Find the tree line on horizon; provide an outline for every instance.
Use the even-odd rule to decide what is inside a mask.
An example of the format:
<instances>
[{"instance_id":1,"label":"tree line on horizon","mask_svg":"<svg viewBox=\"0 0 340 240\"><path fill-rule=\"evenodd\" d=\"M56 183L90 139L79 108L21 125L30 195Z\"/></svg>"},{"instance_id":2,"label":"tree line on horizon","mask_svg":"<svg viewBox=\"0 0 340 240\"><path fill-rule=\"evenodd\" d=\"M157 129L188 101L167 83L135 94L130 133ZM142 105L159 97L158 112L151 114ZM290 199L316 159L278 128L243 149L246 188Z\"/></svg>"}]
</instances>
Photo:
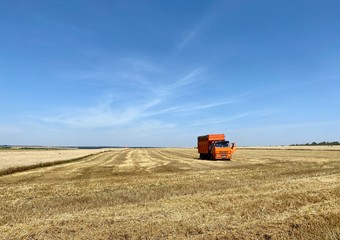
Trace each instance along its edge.
<instances>
[{"instance_id":1,"label":"tree line on horizon","mask_svg":"<svg viewBox=\"0 0 340 240\"><path fill-rule=\"evenodd\" d=\"M316 143L316 142L301 144L293 144L289 146L325 146L340 145L340 142L336 141L330 142L323 141L323 142Z\"/></svg>"}]
</instances>

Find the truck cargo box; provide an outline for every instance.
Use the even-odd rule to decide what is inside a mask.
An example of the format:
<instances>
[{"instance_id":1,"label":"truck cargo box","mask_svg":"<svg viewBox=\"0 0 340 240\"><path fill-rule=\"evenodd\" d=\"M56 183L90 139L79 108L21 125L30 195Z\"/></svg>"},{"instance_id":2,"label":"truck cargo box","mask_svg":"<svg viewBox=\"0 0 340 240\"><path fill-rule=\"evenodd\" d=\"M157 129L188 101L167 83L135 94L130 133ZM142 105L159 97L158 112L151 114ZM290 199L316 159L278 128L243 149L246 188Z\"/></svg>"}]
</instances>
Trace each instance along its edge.
<instances>
[{"instance_id":1,"label":"truck cargo box","mask_svg":"<svg viewBox=\"0 0 340 240\"><path fill-rule=\"evenodd\" d=\"M224 141L225 139L225 135L223 134L208 134L210 135L199 136L198 139L198 152L204 154L208 154L209 152L209 148L213 141Z\"/></svg>"}]
</instances>

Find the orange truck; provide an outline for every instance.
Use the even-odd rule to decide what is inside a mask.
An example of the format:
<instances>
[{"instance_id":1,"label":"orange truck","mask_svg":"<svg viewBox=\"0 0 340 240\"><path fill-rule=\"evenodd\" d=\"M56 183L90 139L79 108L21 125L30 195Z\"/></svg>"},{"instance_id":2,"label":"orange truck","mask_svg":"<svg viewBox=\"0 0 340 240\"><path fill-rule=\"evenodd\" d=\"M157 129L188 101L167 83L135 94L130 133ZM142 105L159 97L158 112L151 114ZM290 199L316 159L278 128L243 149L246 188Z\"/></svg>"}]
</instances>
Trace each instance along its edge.
<instances>
[{"instance_id":1,"label":"orange truck","mask_svg":"<svg viewBox=\"0 0 340 240\"><path fill-rule=\"evenodd\" d=\"M200 159L208 159L212 160L217 159L224 159L229 160L232 158L232 154L236 151L236 144L232 142L231 147L229 141L225 141L225 135L223 134L208 134L210 135L199 136L198 139L198 152L200 155Z\"/></svg>"}]
</instances>

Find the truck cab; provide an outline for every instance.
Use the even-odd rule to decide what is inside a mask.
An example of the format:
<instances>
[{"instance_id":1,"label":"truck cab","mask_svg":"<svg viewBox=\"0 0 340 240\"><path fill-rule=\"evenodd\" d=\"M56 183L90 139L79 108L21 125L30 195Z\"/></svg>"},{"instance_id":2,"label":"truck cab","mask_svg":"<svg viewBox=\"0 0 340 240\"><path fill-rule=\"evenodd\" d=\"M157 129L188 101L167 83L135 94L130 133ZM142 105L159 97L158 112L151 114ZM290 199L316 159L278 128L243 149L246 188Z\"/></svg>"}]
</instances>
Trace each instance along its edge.
<instances>
[{"instance_id":1,"label":"truck cab","mask_svg":"<svg viewBox=\"0 0 340 240\"><path fill-rule=\"evenodd\" d=\"M229 141L217 141L212 143L210 153L210 159L225 159L230 160L232 156L232 154L236 149L235 150L235 145L234 143L230 145Z\"/></svg>"}]
</instances>

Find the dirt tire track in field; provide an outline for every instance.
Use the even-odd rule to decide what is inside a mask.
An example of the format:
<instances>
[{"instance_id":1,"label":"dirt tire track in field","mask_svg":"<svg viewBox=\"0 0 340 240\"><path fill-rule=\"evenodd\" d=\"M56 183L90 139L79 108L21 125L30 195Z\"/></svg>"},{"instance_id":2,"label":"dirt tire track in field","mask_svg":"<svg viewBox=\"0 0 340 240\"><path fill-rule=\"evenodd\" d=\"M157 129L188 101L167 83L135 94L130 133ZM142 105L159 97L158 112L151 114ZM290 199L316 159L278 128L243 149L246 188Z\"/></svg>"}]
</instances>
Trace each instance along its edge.
<instances>
[{"instance_id":1,"label":"dirt tire track in field","mask_svg":"<svg viewBox=\"0 0 340 240\"><path fill-rule=\"evenodd\" d=\"M78 161L47 167L35 169L16 174L15 182L26 182L30 181L43 182L53 182L57 179L70 180L81 179L87 182L93 179L103 178L118 175L135 175L153 173L193 171L219 170L242 166L245 168L247 167L245 163L234 161L208 161L199 159L196 150L192 149L174 149L152 148L143 148L137 149L128 148L124 149L116 149L100 153L90 156Z\"/></svg>"},{"instance_id":2,"label":"dirt tire track in field","mask_svg":"<svg viewBox=\"0 0 340 240\"><path fill-rule=\"evenodd\" d=\"M216 166L221 167L227 164L224 162L218 162L202 161L196 158L191 149L185 150L180 150L181 152L175 150L157 149L120 149L104 152L87 157L79 161L25 171L27 172L18 173L16 180L17 182L21 181L47 181L60 178L67 180L78 179L88 179L108 176L117 174L137 172L141 173L152 172L165 172L188 171L214 169Z\"/></svg>"},{"instance_id":3,"label":"dirt tire track in field","mask_svg":"<svg viewBox=\"0 0 340 240\"><path fill-rule=\"evenodd\" d=\"M145 150L143 154L145 155L145 158L148 163L147 170L148 168L148 171L152 172L154 168L159 167L165 166L170 163L168 162L170 161L166 161L163 155L161 155L155 151L153 151L150 149L146 150Z\"/></svg>"}]
</instances>

